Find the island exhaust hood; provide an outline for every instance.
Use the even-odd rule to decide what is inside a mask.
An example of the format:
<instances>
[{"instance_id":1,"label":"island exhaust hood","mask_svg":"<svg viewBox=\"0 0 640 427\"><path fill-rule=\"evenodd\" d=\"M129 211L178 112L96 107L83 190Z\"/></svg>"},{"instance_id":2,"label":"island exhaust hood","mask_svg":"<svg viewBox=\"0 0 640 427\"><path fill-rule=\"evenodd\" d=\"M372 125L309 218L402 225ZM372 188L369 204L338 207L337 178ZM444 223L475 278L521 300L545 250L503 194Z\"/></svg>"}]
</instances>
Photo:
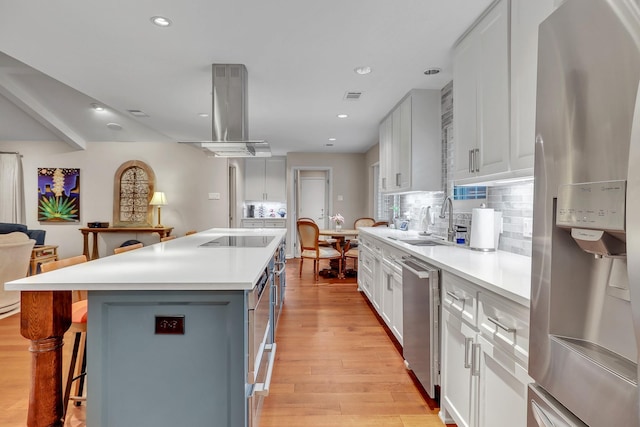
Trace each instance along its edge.
<instances>
[{"instance_id":1,"label":"island exhaust hood","mask_svg":"<svg viewBox=\"0 0 640 427\"><path fill-rule=\"evenodd\" d=\"M270 145L265 141L251 141L248 137L248 115L247 111L248 99L247 83L248 75L245 65L241 64L212 64L212 141L188 141L182 142L196 146L215 157L271 157Z\"/></svg>"}]
</instances>

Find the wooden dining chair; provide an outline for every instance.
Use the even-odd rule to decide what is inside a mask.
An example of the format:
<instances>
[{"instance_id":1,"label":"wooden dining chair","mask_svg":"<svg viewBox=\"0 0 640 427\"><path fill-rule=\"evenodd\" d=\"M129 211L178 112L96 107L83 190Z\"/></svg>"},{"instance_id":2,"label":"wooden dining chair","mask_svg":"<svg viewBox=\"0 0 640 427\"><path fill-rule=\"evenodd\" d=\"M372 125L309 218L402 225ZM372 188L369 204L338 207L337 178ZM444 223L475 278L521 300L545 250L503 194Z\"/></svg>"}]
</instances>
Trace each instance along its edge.
<instances>
[{"instance_id":1,"label":"wooden dining chair","mask_svg":"<svg viewBox=\"0 0 640 427\"><path fill-rule=\"evenodd\" d=\"M301 277L304 258L313 259L314 263L314 278L317 282L319 278L319 262L323 259L339 259L339 271L342 272L342 253L334 248L321 246L319 244L319 228L314 222L297 220L297 228L300 244L301 258L300 260L299 275Z\"/></svg>"},{"instance_id":2,"label":"wooden dining chair","mask_svg":"<svg viewBox=\"0 0 640 427\"><path fill-rule=\"evenodd\" d=\"M357 229L361 227L370 227L374 226L375 222L376 222L375 219L367 217L362 217L364 218L359 218L354 221L354 229Z\"/></svg>"},{"instance_id":3,"label":"wooden dining chair","mask_svg":"<svg viewBox=\"0 0 640 427\"><path fill-rule=\"evenodd\" d=\"M333 247L337 241L338 240L330 237L323 236L319 236L318 241L319 245L322 246L327 247L325 246ZM297 219L299 220L297 221L304 221L311 222L315 224L318 224L312 218L306 217L301 217Z\"/></svg>"},{"instance_id":4,"label":"wooden dining chair","mask_svg":"<svg viewBox=\"0 0 640 427\"><path fill-rule=\"evenodd\" d=\"M176 238L176 237L174 234L173 236L169 236L163 237L159 240L162 242L164 242L172 240Z\"/></svg>"},{"instance_id":5,"label":"wooden dining chair","mask_svg":"<svg viewBox=\"0 0 640 427\"><path fill-rule=\"evenodd\" d=\"M355 258L354 265L357 264L358 252L357 246L358 246L358 238L347 239L345 246L343 250L345 258ZM374 225L375 221L373 218L365 217L355 219L353 228L357 230L358 228L363 227L370 227ZM345 262L346 265L346 259Z\"/></svg>"},{"instance_id":6,"label":"wooden dining chair","mask_svg":"<svg viewBox=\"0 0 640 427\"><path fill-rule=\"evenodd\" d=\"M196 234L197 232L197 230L188 230L185 234L185 236L190 236L188 235Z\"/></svg>"},{"instance_id":7,"label":"wooden dining chair","mask_svg":"<svg viewBox=\"0 0 640 427\"><path fill-rule=\"evenodd\" d=\"M372 227L388 227L389 223L388 221L378 221L373 224Z\"/></svg>"},{"instance_id":8,"label":"wooden dining chair","mask_svg":"<svg viewBox=\"0 0 640 427\"><path fill-rule=\"evenodd\" d=\"M68 331L74 333L74 343L63 398L63 420L66 414L69 400L73 400L79 402L87 400L83 396L84 382L86 375L86 339L88 308L86 291L74 290L72 293L72 298L71 325ZM48 262L41 264L40 268L43 273L78 264L88 262L85 254L72 257ZM77 380L76 387L73 397L71 394L72 383ZM79 362L77 356L81 354ZM79 351L82 346L82 352Z\"/></svg>"},{"instance_id":9,"label":"wooden dining chair","mask_svg":"<svg viewBox=\"0 0 640 427\"><path fill-rule=\"evenodd\" d=\"M143 247L143 243L136 243L138 244L134 244L120 247L114 249L114 254L118 254L141 248Z\"/></svg>"},{"instance_id":10,"label":"wooden dining chair","mask_svg":"<svg viewBox=\"0 0 640 427\"><path fill-rule=\"evenodd\" d=\"M344 250L345 265L345 269L347 268L346 263L348 258L353 259L354 261L354 265L353 270L357 270L357 267L359 255L359 250L357 246L352 247L352 245L351 241L347 241Z\"/></svg>"}]
</instances>

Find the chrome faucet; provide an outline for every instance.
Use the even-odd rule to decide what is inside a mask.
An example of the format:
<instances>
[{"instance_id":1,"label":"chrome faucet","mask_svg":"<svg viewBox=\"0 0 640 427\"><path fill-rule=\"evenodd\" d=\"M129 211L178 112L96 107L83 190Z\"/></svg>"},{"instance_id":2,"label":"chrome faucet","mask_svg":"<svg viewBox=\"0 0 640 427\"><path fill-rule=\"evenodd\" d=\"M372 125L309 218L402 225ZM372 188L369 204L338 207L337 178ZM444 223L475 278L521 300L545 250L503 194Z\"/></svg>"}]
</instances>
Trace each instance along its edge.
<instances>
[{"instance_id":1,"label":"chrome faucet","mask_svg":"<svg viewBox=\"0 0 640 427\"><path fill-rule=\"evenodd\" d=\"M456 234L453 225L453 203L451 198L452 197L448 196L444 199L439 217L441 218L445 218L445 211L448 203L448 207L449 223L447 233L447 239L449 242L453 242Z\"/></svg>"}]
</instances>

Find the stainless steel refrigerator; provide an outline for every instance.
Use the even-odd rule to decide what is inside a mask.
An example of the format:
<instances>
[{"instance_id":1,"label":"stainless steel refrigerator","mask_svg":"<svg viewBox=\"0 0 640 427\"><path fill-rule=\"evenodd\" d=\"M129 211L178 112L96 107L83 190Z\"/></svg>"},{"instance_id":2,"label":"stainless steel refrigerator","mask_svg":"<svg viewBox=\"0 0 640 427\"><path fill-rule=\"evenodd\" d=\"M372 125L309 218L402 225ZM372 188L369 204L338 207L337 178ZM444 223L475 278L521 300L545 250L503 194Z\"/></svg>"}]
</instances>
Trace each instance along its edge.
<instances>
[{"instance_id":1,"label":"stainless steel refrigerator","mask_svg":"<svg viewBox=\"0 0 640 427\"><path fill-rule=\"evenodd\" d=\"M540 25L539 31L534 212L529 373L536 383L529 388L528 426L639 426L638 377L638 346L640 334L640 110L638 92L640 77L640 4L635 0L568 0Z\"/></svg>"}]
</instances>

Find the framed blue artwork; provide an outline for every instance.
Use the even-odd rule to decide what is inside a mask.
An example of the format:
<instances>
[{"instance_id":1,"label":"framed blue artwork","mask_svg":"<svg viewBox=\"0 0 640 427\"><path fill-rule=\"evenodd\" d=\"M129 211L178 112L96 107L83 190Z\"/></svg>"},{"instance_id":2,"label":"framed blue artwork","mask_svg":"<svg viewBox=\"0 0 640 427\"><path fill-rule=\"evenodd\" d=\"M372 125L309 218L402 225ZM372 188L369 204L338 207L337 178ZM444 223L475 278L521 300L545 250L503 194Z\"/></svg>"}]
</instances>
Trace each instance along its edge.
<instances>
[{"instance_id":1,"label":"framed blue artwork","mask_svg":"<svg viewBox=\"0 0 640 427\"><path fill-rule=\"evenodd\" d=\"M43 222L80 222L80 169L74 168L38 168L38 221Z\"/></svg>"}]
</instances>

